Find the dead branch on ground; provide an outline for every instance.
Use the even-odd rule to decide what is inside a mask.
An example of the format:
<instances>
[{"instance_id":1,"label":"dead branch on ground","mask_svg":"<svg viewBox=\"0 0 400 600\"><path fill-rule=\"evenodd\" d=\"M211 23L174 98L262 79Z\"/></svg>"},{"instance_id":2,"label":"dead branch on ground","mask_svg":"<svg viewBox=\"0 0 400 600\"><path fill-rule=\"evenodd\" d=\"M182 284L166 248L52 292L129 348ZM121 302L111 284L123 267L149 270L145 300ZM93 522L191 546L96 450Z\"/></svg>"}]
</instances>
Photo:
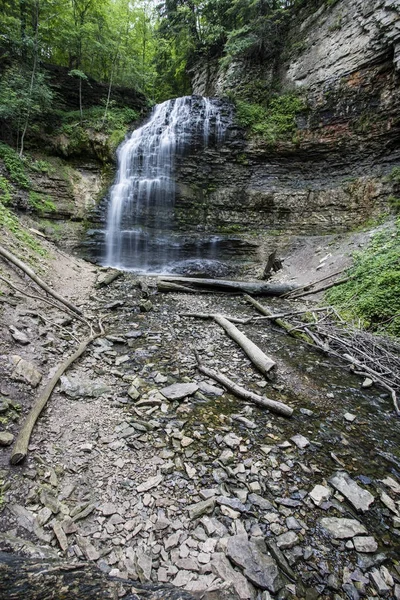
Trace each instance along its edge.
<instances>
[{"instance_id":1,"label":"dead branch on ground","mask_svg":"<svg viewBox=\"0 0 400 600\"><path fill-rule=\"evenodd\" d=\"M279 414L289 417L293 414L293 409L285 404L256 394L240 386L218 371L216 371L204 365L201 361L197 350L194 350L196 358L198 370L207 376L224 386L236 396L247 401L249 401L263 408L265 408Z\"/></svg>"},{"instance_id":2,"label":"dead branch on ground","mask_svg":"<svg viewBox=\"0 0 400 600\"><path fill-rule=\"evenodd\" d=\"M18 435L11 454L10 461L13 465L20 463L27 455L29 442L33 428L38 418L48 401L52 393L60 378L64 373L84 352L90 343L102 335L104 335L104 330L100 321L99 323L100 332L94 334L82 341L77 350L72 355L59 365L56 372L44 388L39 394L34 403Z\"/></svg>"},{"instance_id":3,"label":"dead branch on ground","mask_svg":"<svg viewBox=\"0 0 400 600\"><path fill-rule=\"evenodd\" d=\"M80 309L53 290L39 277L36 274L31 268L2 246L0 244L0 256L1 256L19 268L29 277L40 287L50 295L57 300L67 307L75 313L82 316L84 314Z\"/></svg>"},{"instance_id":4,"label":"dead branch on ground","mask_svg":"<svg viewBox=\"0 0 400 600\"><path fill-rule=\"evenodd\" d=\"M214 321L222 327L229 337L235 341L242 349L251 361L259 370L262 373L267 377L269 372L274 367L276 363L270 358L253 342L234 325L231 321L219 314L209 315ZM204 314L200 313L200 317L205 318ZM198 316L195 313L194 316Z\"/></svg>"}]
</instances>

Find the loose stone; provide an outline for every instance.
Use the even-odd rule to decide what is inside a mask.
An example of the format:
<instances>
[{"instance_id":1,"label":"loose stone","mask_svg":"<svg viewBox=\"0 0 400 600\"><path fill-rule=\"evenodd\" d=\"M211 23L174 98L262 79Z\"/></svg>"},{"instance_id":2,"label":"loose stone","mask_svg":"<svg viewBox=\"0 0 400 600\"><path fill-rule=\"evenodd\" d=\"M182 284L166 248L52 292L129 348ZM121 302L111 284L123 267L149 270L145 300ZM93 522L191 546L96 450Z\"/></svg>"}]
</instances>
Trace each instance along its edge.
<instances>
[{"instance_id":1,"label":"loose stone","mask_svg":"<svg viewBox=\"0 0 400 600\"><path fill-rule=\"evenodd\" d=\"M325 486L321 485L316 485L310 493L309 495L312 500L316 506L320 506L329 499L332 493L331 489Z\"/></svg>"},{"instance_id":2,"label":"loose stone","mask_svg":"<svg viewBox=\"0 0 400 600\"><path fill-rule=\"evenodd\" d=\"M248 541L245 535L229 537L227 545L227 555L234 563L242 568L246 577L255 585L263 590L265 589L273 593L278 592L284 585L277 566L272 557L262 552L256 544Z\"/></svg>"},{"instance_id":3,"label":"loose stone","mask_svg":"<svg viewBox=\"0 0 400 600\"><path fill-rule=\"evenodd\" d=\"M334 487L358 510L364 511L368 510L370 505L374 502L375 498L371 493L361 487L345 473L340 472L333 476L328 482Z\"/></svg>"},{"instance_id":4,"label":"loose stone","mask_svg":"<svg viewBox=\"0 0 400 600\"><path fill-rule=\"evenodd\" d=\"M290 438L292 442L294 442L296 446L300 449L303 449L307 447L310 443L308 439L302 435L300 434L296 434L296 435Z\"/></svg>"},{"instance_id":5,"label":"loose stone","mask_svg":"<svg viewBox=\"0 0 400 600\"><path fill-rule=\"evenodd\" d=\"M198 385L194 383L177 383L170 386L164 388L160 390L161 394L166 398L170 400L180 400L186 397L194 394L198 389Z\"/></svg>"},{"instance_id":6,"label":"loose stone","mask_svg":"<svg viewBox=\"0 0 400 600\"><path fill-rule=\"evenodd\" d=\"M325 529L331 534L333 538L338 539L343 539L352 538L357 535L362 534L367 534L367 531L363 525L356 520L352 519L342 518L328 517L320 519L320 523L324 529Z\"/></svg>"},{"instance_id":7,"label":"loose stone","mask_svg":"<svg viewBox=\"0 0 400 600\"><path fill-rule=\"evenodd\" d=\"M3 431L1 432L0 433L0 446L8 446L12 444L14 440L14 435L9 432Z\"/></svg>"},{"instance_id":8,"label":"loose stone","mask_svg":"<svg viewBox=\"0 0 400 600\"><path fill-rule=\"evenodd\" d=\"M372 536L362 537L357 536L353 538L353 543L356 551L366 553L372 553L376 552L378 548L378 544Z\"/></svg>"},{"instance_id":9,"label":"loose stone","mask_svg":"<svg viewBox=\"0 0 400 600\"><path fill-rule=\"evenodd\" d=\"M137 492L141 493L142 492L146 492L151 489L157 486L162 482L163 478L160 474L150 478L149 479L138 486L137 487Z\"/></svg>"}]
</instances>

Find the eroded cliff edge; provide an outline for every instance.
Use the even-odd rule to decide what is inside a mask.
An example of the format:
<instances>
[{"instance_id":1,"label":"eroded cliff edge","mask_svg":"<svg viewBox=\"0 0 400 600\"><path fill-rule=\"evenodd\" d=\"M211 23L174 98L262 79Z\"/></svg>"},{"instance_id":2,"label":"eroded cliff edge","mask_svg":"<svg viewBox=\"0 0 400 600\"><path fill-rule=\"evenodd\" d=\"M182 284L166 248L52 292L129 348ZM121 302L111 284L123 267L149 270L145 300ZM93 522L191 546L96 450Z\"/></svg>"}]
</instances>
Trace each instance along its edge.
<instances>
[{"instance_id":1,"label":"eroded cliff edge","mask_svg":"<svg viewBox=\"0 0 400 600\"><path fill-rule=\"evenodd\" d=\"M244 60L232 62L227 69L216 59L201 61L192 69L194 94L225 96L251 95L256 83L264 89L278 89L282 94L297 92L304 100L304 110L296 114L296 129L289 139L266 140L259 136L245 136L243 130L233 127L230 139L220 151L209 150L186 157L181 163L178 176L180 191L176 206L178 222L182 228L194 226L205 231L268 233L286 232L320 234L348 230L390 209L390 198L399 191L388 176L400 161L399 135L400 131L400 11L396 0L351 0L321 4L317 10L303 9L293 17L281 52L265 62Z\"/></svg>"}]
</instances>

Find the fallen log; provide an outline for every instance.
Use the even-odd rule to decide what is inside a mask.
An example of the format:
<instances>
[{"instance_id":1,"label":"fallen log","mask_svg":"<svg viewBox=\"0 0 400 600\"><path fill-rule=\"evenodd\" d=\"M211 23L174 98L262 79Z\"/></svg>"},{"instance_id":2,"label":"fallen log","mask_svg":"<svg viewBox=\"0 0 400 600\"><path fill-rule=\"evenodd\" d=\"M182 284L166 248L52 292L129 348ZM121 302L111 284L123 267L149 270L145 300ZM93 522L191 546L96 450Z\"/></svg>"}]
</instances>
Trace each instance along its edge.
<instances>
[{"instance_id":1,"label":"fallen log","mask_svg":"<svg viewBox=\"0 0 400 600\"><path fill-rule=\"evenodd\" d=\"M171 292L194 293L198 293L198 290L195 290L192 288L175 283L164 281L159 280L158 282L157 280L157 287L158 291L163 292Z\"/></svg>"},{"instance_id":2,"label":"fallen log","mask_svg":"<svg viewBox=\"0 0 400 600\"><path fill-rule=\"evenodd\" d=\"M181 284L185 286L194 286L194 289L201 289L211 291L215 290L230 293L246 293L256 295L277 296L281 296L298 288L296 285L285 283L268 283L257 281L236 281L213 279L192 278L178 277L169 277L163 276L158 278L157 282L168 282L177 284Z\"/></svg>"},{"instance_id":3,"label":"fallen log","mask_svg":"<svg viewBox=\"0 0 400 600\"><path fill-rule=\"evenodd\" d=\"M77 307L72 303L67 300L59 294L51 289L42 279L38 277L34 271L10 252L0 245L0 255L19 268L29 277L40 287L50 295L60 302L66 306L71 310L77 314L82 316L83 312Z\"/></svg>"},{"instance_id":4,"label":"fallen log","mask_svg":"<svg viewBox=\"0 0 400 600\"><path fill-rule=\"evenodd\" d=\"M214 319L215 314L207 313L194 313L188 312L190 313L180 313L180 315L179 316L196 318L208 320L206 319ZM252 318L241 319L239 318L229 316L224 318L228 319L231 323L242 324L247 324L253 320Z\"/></svg>"},{"instance_id":5,"label":"fallen log","mask_svg":"<svg viewBox=\"0 0 400 600\"><path fill-rule=\"evenodd\" d=\"M272 400L264 396L261 396L240 386L218 371L216 371L206 366L201 361L198 353L195 349L195 354L197 362L197 367L200 372L219 383L225 387L236 396L247 401L249 401L263 408L265 408L283 416L290 417L293 413L293 409L283 403Z\"/></svg>"},{"instance_id":6,"label":"fallen log","mask_svg":"<svg viewBox=\"0 0 400 600\"><path fill-rule=\"evenodd\" d=\"M13 553L0 552L0 598L11 600L37 600L69 598L67 600L114 600L121 597L127 600L196 600L192 594L168 584L142 583L136 580L130 580L107 576L94 565L87 562L77 562L39 558L26 558Z\"/></svg>"},{"instance_id":7,"label":"fallen log","mask_svg":"<svg viewBox=\"0 0 400 600\"><path fill-rule=\"evenodd\" d=\"M230 320L223 316L218 314L198 313L187 313L181 316L186 316L204 319L212 319L224 329L228 336L232 339L240 346L251 361L265 376L268 376L269 371L277 364L270 358L253 342L234 325L232 321L242 324L247 324L249 320L234 319Z\"/></svg>"},{"instance_id":8,"label":"fallen log","mask_svg":"<svg viewBox=\"0 0 400 600\"><path fill-rule=\"evenodd\" d=\"M259 312L265 316L269 317L272 321L284 329L287 333L293 337L300 339L308 343L313 343L313 340L307 335L299 331L296 331L291 324L278 316L273 315L272 311L248 295L245 295L244 297L246 301L253 305Z\"/></svg>"},{"instance_id":9,"label":"fallen log","mask_svg":"<svg viewBox=\"0 0 400 600\"><path fill-rule=\"evenodd\" d=\"M11 464L16 465L25 459L27 455L29 442L33 428L40 414L44 408L60 378L73 362L79 358L93 340L104 334L104 331L100 324L100 332L92 335L82 342L76 351L59 366L56 372L44 388L39 394L26 418L26 419L18 435L11 454L10 460Z\"/></svg>"},{"instance_id":10,"label":"fallen log","mask_svg":"<svg viewBox=\"0 0 400 600\"><path fill-rule=\"evenodd\" d=\"M263 353L261 349L244 334L232 323L227 319L221 315L217 314L213 316L214 321L220 325L228 335L230 337L240 346L251 361L259 370L262 373L267 376L269 372L276 364L273 360Z\"/></svg>"}]
</instances>

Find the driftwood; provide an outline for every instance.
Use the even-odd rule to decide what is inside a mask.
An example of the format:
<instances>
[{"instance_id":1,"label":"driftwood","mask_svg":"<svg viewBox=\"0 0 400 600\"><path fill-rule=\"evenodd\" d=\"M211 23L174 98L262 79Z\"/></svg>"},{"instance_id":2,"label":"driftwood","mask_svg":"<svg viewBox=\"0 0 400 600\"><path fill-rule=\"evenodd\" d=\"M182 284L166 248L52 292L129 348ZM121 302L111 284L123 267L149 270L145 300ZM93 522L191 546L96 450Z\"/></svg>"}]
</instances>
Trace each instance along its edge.
<instances>
[{"instance_id":1,"label":"driftwood","mask_svg":"<svg viewBox=\"0 0 400 600\"><path fill-rule=\"evenodd\" d=\"M308 290L319 283L321 283L326 280L341 274L346 270L344 269L339 270L339 271L332 273L310 283L297 287L297 289L286 294L285 293L285 297L292 295L294 293L300 292L303 290L307 291Z\"/></svg>"},{"instance_id":2,"label":"driftwood","mask_svg":"<svg viewBox=\"0 0 400 600\"><path fill-rule=\"evenodd\" d=\"M254 365L258 368L260 372L267 376L269 372L276 364L273 360L263 353L261 349L244 334L229 320L225 317L219 314L189 313L188 316L203 318L211 318L224 329L228 336L236 342L242 349Z\"/></svg>"},{"instance_id":3,"label":"driftwood","mask_svg":"<svg viewBox=\"0 0 400 600\"><path fill-rule=\"evenodd\" d=\"M19 268L27 275L40 287L50 295L61 303L66 306L75 313L79 315L83 315L82 311L72 303L64 298L59 294L51 289L42 279L38 277L34 271L23 262L16 257L10 252L0 245L0 255Z\"/></svg>"},{"instance_id":4,"label":"driftwood","mask_svg":"<svg viewBox=\"0 0 400 600\"><path fill-rule=\"evenodd\" d=\"M343 354L343 358L355 366L364 370L358 373L358 374L365 377L368 376L377 383L378 383L388 391L390 392L392 399L394 408L397 416L400 416L400 410L398 405L396 393L394 389L385 382L375 370L369 367L362 363L351 355L347 354ZM357 373L357 371L354 372Z\"/></svg>"},{"instance_id":5,"label":"driftwood","mask_svg":"<svg viewBox=\"0 0 400 600\"><path fill-rule=\"evenodd\" d=\"M102 326L100 325L100 332L89 337L81 343L75 353L63 362L58 368L56 372L44 388L39 394L35 402L27 416L25 421L18 435L11 454L10 461L13 465L17 464L24 460L27 455L29 442L33 428L40 414L45 406L60 378L63 374L70 366L75 361L82 355L90 343L95 339L104 334Z\"/></svg>"},{"instance_id":6,"label":"driftwood","mask_svg":"<svg viewBox=\"0 0 400 600\"><path fill-rule=\"evenodd\" d=\"M283 403L276 401L270 399L252 392L240 386L218 371L216 371L206 366L201 361L198 353L195 349L195 354L198 365L198 370L205 375L219 383L225 387L236 396L240 398L272 411L273 412L289 417L293 414L293 409Z\"/></svg>"},{"instance_id":7,"label":"driftwood","mask_svg":"<svg viewBox=\"0 0 400 600\"><path fill-rule=\"evenodd\" d=\"M291 324L278 316L273 315L272 311L255 300L249 295L245 295L244 297L246 301L253 305L258 311L269 318L274 322L285 330L290 335L297 338L302 340L308 343L312 343L312 339L308 335L301 332L295 330Z\"/></svg>"},{"instance_id":8,"label":"driftwood","mask_svg":"<svg viewBox=\"0 0 400 600\"><path fill-rule=\"evenodd\" d=\"M308 295L316 294L336 286L341 285L353 279L353 277L346 277L341 279L321 287L317 289L313 290L306 291L299 294L294 293L291 297L292 300L298 299L304 297Z\"/></svg>"},{"instance_id":9,"label":"driftwood","mask_svg":"<svg viewBox=\"0 0 400 600\"><path fill-rule=\"evenodd\" d=\"M264 269L263 273L261 277L262 280L266 280L270 278L272 271L276 272L282 269L283 263L282 265L282 260L276 257L276 255L277 251L275 249L268 257L267 263Z\"/></svg>"},{"instance_id":10,"label":"driftwood","mask_svg":"<svg viewBox=\"0 0 400 600\"><path fill-rule=\"evenodd\" d=\"M274 367L276 363L261 351L259 347L253 342L234 325L227 319L221 315L213 315L214 321L220 325L225 331L243 350L254 365L258 368L260 372L267 376L270 370Z\"/></svg>"},{"instance_id":11,"label":"driftwood","mask_svg":"<svg viewBox=\"0 0 400 600\"><path fill-rule=\"evenodd\" d=\"M169 277L163 276L158 278L157 282L168 282L188 286L192 286L196 289L214 291L214 290L232 293L246 293L256 295L277 296L281 296L298 288L296 285L284 283L266 283L258 281L236 281L213 279L192 278L180 277Z\"/></svg>"},{"instance_id":12,"label":"driftwood","mask_svg":"<svg viewBox=\"0 0 400 600\"><path fill-rule=\"evenodd\" d=\"M307 311L313 315L315 321L305 322L300 321L295 312L287 316L293 332L303 330L311 340L314 347L343 361L350 363L355 374L364 377L370 377L372 381L386 390L390 393L396 414L400 417L400 409L397 396L400 391L400 345L394 339L374 335L368 332L361 330L350 323L346 323L332 306Z\"/></svg>"},{"instance_id":13,"label":"driftwood","mask_svg":"<svg viewBox=\"0 0 400 600\"><path fill-rule=\"evenodd\" d=\"M6 278L0 275L0 280L5 282L9 286L20 294L29 298L34 299L47 304L60 310L60 306L54 302L42 296L36 294L32 294L25 291L20 288ZM77 314L72 311L72 310L65 306L64 308L69 312L73 313L74 317L84 323L90 328L90 324L84 318Z\"/></svg>"},{"instance_id":14,"label":"driftwood","mask_svg":"<svg viewBox=\"0 0 400 600\"><path fill-rule=\"evenodd\" d=\"M26 558L13 553L0 552L0 598L11 600L45 600L67 598L71 600L115 600L122 597L126 600L195 600L194 596L190 593L167 584L159 584L153 583L143 584L135 580L128 580L107 576L91 563L85 562L77 562L39 558Z\"/></svg>"},{"instance_id":15,"label":"driftwood","mask_svg":"<svg viewBox=\"0 0 400 600\"><path fill-rule=\"evenodd\" d=\"M202 319L214 319L215 314L205 313L194 313L191 312L187 313L180 313L180 316L186 317L190 317ZM239 324L246 324L252 321L254 319L250 318L242 319L234 317L228 316L224 317L232 323Z\"/></svg>"},{"instance_id":16,"label":"driftwood","mask_svg":"<svg viewBox=\"0 0 400 600\"><path fill-rule=\"evenodd\" d=\"M198 290L195 290L192 288L175 283L159 280L157 282L157 287L158 291L163 292L171 292L194 293L198 293Z\"/></svg>"}]
</instances>

